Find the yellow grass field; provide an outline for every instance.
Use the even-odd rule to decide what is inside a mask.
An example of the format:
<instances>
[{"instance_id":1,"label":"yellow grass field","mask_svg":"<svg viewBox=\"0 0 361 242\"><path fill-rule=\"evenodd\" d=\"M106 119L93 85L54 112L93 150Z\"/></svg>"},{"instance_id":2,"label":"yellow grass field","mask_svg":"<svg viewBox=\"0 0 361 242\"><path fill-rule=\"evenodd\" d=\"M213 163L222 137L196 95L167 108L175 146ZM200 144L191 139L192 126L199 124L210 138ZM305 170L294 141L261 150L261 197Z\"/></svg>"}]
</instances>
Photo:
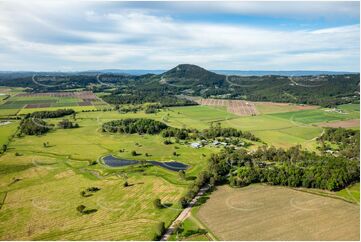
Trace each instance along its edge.
<instances>
[{"instance_id":1,"label":"yellow grass field","mask_svg":"<svg viewBox=\"0 0 361 242\"><path fill-rule=\"evenodd\" d=\"M213 192L206 204L202 205L197 216L220 240L335 240L359 240L360 236L360 218L358 205L346 202L340 199L331 198L294 190L289 188L256 184L247 187L235 189L228 186L217 187L217 191Z\"/></svg>"}]
</instances>

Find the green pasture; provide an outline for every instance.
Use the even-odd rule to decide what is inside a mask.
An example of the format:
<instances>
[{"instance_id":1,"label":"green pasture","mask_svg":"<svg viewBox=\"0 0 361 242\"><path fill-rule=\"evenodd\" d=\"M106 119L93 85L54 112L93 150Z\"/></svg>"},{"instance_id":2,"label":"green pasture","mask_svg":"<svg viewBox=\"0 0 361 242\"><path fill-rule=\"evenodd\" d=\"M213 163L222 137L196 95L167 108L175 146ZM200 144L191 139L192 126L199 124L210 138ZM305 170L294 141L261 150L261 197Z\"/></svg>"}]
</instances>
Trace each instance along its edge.
<instances>
[{"instance_id":1,"label":"green pasture","mask_svg":"<svg viewBox=\"0 0 361 242\"><path fill-rule=\"evenodd\" d=\"M19 121L11 121L11 123L9 124L4 125L0 125L0 147L5 144L8 144L10 138L15 132L19 124Z\"/></svg>"},{"instance_id":2,"label":"green pasture","mask_svg":"<svg viewBox=\"0 0 361 242\"><path fill-rule=\"evenodd\" d=\"M244 117L229 113L223 108L200 106L169 108L154 114L146 114L142 112L121 114L115 111L102 111L82 112L82 110L95 110L95 107L68 106L78 112L74 121L72 116L64 117L79 124L80 128L70 129L60 129L56 128L44 135L34 136L14 137L8 146L8 151L0 157L0 196L4 201L0 211L0 239L5 240L153 240L156 224L164 221L167 227L179 213L178 199L186 192L188 186L205 166L211 154L219 152L219 148L207 146L196 150L184 142L165 145L164 140L160 135L112 134L101 132L101 125L111 120L127 118L150 118L164 122L171 126L203 129L215 122L220 122L223 127L232 127L251 132L270 145L285 147L300 144L309 149L315 149L315 138L322 133L322 128L312 124L329 118L322 109ZM137 165L120 168L112 168L104 165L99 158L108 154L127 159L164 161L175 160L189 165L185 179L181 178L178 173L156 166L147 166ZM19 121L0 127L0 142L7 142L8 137L14 133ZM87 209L98 209L94 214L82 215L75 208L80 205L85 205ZM80 193L90 187L98 187L102 189L88 197L82 197ZM55 110L60 108L53 107L49 108L22 109L19 114L45 110ZM200 226L195 221L188 218L183 226L189 229ZM155 209L152 201L159 197L166 208ZM207 240L208 236L196 235L185 240ZM356 107L346 106L341 108L351 109L349 116L357 115ZM56 124L64 118L45 120L49 123ZM6 115L7 109L0 109L0 115ZM134 150L139 154L135 157L130 153ZM329 114L341 119L341 114ZM125 180L129 183L129 187L123 187ZM93 161L98 161L97 164L89 165ZM340 196L349 194L341 191ZM72 100L62 101L69 104ZM357 192L353 187L348 189Z\"/></svg>"},{"instance_id":3,"label":"green pasture","mask_svg":"<svg viewBox=\"0 0 361 242\"><path fill-rule=\"evenodd\" d=\"M183 186L176 186L157 176L144 176L140 174L130 174L127 179L130 187L123 187L124 178L113 176L102 179L91 178L88 174L67 164L73 162L62 159L36 155L14 157L14 153L8 152L0 161L1 172L6 168L7 172L0 177L0 194L7 193L5 201L0 211L0 239L5 240L119 240L152 240L156 225L163 220L168 225L178 212L177 200L187 189ZM80 192L90 187L97 187L101 190L89 197L81 197ZM84 215L79 214L75 209L80 205L84 205L89 209L98 209L95 213ZM153 199L159 197L168 206L160 210L153 207ZM12 159L11 165L5 161ZM15 177L18 181L14 182Z\"/></svg>"},{"instance_id":4,"label":"green pasture","mask_svg":"<svg viewBox=\"0 0 361 242\"><path fill-rule=\"evenodd\" d=\"M360 183L356 183L342 190L337 192L336 194L339 196L346 198L348 200L358 203L360 202Z\"/></svg>"},{"instance_id":5,"label":"green pasture","mask_svg":"<svg viewBox=\"0 0 361 242\"><path fill-rule=\"evenodd\" d=\"M314 110L305 110L294 112L271 114L272 116L291 121L292 122L296 122L306 124L308 124L326 122L340 120L344 120L356 118L359 118L359 112L354 112L343 114L331 111L327 112L326 109L316 109Z\"/></svg>"}]
</instances>

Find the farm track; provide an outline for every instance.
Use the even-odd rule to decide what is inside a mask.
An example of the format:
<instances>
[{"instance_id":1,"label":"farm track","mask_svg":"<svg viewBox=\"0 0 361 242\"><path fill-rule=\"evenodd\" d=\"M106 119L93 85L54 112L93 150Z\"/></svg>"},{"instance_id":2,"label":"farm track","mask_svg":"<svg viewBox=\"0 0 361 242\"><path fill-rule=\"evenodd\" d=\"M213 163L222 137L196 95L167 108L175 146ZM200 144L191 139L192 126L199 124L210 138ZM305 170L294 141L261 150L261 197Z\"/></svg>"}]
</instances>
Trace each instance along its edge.
<instances>
[{"instance_id":1,"label":"farm track","mask_svg":"<svg viewBox=\"0 0 361 242\"><path fill-rule=\"evenodd\" d=\"M163 235L160 240L161 241L167 241L170 236L174 231L175 227L178 223L183 222L190 214L192 208L196 203L201 196L205 194L205 193L209 188L207 185L206 187L202 187L197 194L192 200L189 204L178 216L172 223Z\"/></svg>"}]
</instances>

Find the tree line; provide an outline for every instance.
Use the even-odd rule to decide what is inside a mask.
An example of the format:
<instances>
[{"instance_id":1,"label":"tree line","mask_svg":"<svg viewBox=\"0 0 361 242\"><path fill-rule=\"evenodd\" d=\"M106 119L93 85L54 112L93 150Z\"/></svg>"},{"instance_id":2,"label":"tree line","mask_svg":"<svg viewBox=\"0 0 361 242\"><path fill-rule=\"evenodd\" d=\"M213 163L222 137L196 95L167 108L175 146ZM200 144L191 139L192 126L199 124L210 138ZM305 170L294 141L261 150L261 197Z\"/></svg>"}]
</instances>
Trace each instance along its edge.
<instances>
[{"instance_id":1,"label":"tree line","mask_svg":"<svg viewBox=\"0 0 361 242\"><path fill-rule=\"evenodd\" d=\"M200 131L196 129L191 129L168 127L162 131L162 136L166 138L170 137L174 137L181 140L190 139L213 139L221 137L228 138L235 137L240 138L244 138L253 141L260 142L261 140L248 131L244 131L238 130L234 128L223 128L219 122L214 126L212 122L210 128Z\"/></svg>"},{"instance_id":2,"label":"tree line","mask_svg":"<svg viewBox=\"0 0 361 242\"><path fill-rule=\"evenodd\" d=\"M102 132L121 133L132 134L136 133L141 134L157 134L161 133L162 137L167 138L173 137L177 139L183 140L192 139L192 140L199 139L213 139L222 137L223 138L244 138L253 141L261 141L260 139L249 132L245 132L232 128L222 128L220 124L215 125L211 125L210 129L205 129L201 131L195 129L191 129L170 127L166 124L162 122L151 119L141 118L130 118L124 119L111 121L107 122L102 125Z\"/></svg>"},{"instance_id":3,"label":"tree line","mask_svg":"<svg viewBox=\"0 0 361 242\"><path fill-rule=\"evenodd\" d=\"M49 111L37 111L27 115L26 117L38 118L42 119L47 118L54 118L63 117L69 115L74 115L75 113L76 112L72 109L57 109L59 110Z\"/></svg>"}]
</instances>

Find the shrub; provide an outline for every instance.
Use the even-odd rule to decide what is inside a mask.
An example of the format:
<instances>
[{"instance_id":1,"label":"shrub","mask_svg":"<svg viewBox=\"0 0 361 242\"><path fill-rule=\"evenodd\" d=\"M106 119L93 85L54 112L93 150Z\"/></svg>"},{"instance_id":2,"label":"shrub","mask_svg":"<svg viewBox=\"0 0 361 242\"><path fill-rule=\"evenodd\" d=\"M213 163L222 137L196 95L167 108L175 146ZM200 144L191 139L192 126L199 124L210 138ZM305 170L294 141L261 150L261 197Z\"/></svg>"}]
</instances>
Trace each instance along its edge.
<instances>
[{"instance_id":1,"label":"shrub","mask_svg":"<svg viewBox=\"0 0 361 242\"><path fill-rule=\"evenodd\" d=\"M153 203L154 207L158 209L162 208L161 200L158 198L154 200Z\"/></svg>"},{"instance_id":2,"label":"shrub","mask_svg":"<svg viewBox=\"0 0 361 242\"><path fill-rule=\"evenodd\" d=\"M184 197L182 197L179 199L179 203L182 208L186 208L188 204L187 199Z\"/></svg>"},{"instance_id":3,"label":"shrub","mask_svg":"<svg viewBox=\"0 0 361 242\"><path fill-rule=\"evenodd\" d=\"M83 212L86 207L84 205L80 205L76 208L78 212L83 213Z\"/></svg>"}]
</instances>

